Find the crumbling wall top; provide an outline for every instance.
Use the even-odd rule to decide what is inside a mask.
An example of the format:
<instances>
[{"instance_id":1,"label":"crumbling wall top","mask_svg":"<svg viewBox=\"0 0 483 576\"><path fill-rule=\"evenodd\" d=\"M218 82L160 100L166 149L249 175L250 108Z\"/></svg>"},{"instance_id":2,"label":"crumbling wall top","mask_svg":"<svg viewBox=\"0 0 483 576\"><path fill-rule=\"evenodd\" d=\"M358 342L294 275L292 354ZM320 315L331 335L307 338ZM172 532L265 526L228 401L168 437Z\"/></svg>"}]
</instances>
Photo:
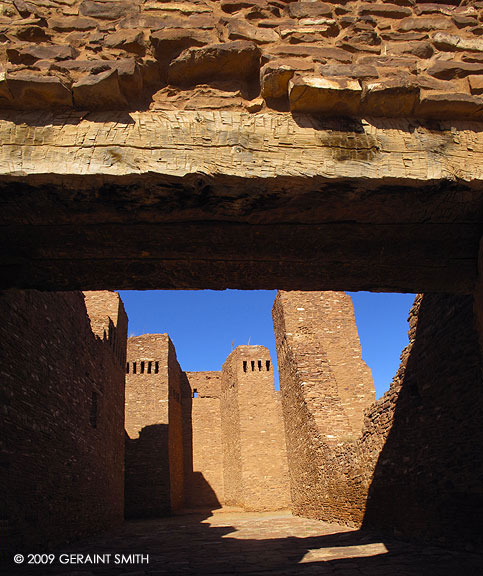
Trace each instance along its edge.
<instances>
[{"instance_id":1,"label":"crumbling wall top","mask_svg":"<svg viewBox=\"0 0 483 576\"><path fill-rule=\"evenodd\" d=\"M66 0L5 0L0 7L0 107L22 109L51 108L76 108L81 110L200 109L240 108L254 113L267 108L321 115L483 119L483 5L481 1L447 0L443 3L418 0L368 2L341 0L322 2L279 0L198 0L174 1L152 0L116 1Z\"/></svg>"}]
</instances>

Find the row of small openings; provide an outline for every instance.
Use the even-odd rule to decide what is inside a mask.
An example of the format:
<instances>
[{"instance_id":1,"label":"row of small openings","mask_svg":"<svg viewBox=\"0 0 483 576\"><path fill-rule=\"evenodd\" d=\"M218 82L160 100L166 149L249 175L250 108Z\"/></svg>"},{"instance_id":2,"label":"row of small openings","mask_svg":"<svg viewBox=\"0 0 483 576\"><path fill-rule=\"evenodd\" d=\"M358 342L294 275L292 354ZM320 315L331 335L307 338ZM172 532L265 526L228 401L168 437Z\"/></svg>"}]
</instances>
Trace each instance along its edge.
<instances>
[{"instance_id":1,"label":"row of small openings","mask_svg":"<svg viewBox=\"0 0 483 576\"><path fill-rule=\"evenodd\" d=\"M140 367L139 374L145 374L143 373L152 374L150 373L159 374L159 362L147 361L149 362L140 361ZM137 373L137 362L132 362L132 373L135 374ZM130 372L130 364L131 363L127 362L126 367L126 373L129 374Z\"/></svg>"},{"instance_id":2,"label":"row of small openings","mask_svg":"<svg viewBox=\"0 0 483 576\"><path fill-rule=\"evenodd\" d=\"M248 361L243 361L243 371L246 372L248 371ZM265 363L266 371L270 371L270 360L266 360ZM262 371L262 367L263 363L262 360L258 360L258 371ZM251 371L255 371L256 363L256 362L252 360L251 363Z\"/></svg>"}]
</instances>

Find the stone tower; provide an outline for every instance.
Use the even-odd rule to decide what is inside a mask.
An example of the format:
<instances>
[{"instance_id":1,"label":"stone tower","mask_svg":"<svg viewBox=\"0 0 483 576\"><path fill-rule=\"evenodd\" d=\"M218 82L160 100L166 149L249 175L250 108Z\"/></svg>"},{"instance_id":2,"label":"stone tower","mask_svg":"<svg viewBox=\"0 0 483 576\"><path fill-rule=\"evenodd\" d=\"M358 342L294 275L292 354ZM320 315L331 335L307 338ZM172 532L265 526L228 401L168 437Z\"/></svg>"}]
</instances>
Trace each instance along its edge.
<instances>
[{"instance_id":1,"label":"stone tower","mask_svg":"<svg viewBox=\"0 0 483 576\"><path fill-rule=\"evenodd\" d=\"M274 389L273 367L268 349L263 346L239 346L229 356L223 366L221 392L221 416L224 462L224 476L225 500L227 504L240 506L248 510L271 510L288 508L290 504L289 483L285 440L279 392Z\"/></svg>"}]
</instances>

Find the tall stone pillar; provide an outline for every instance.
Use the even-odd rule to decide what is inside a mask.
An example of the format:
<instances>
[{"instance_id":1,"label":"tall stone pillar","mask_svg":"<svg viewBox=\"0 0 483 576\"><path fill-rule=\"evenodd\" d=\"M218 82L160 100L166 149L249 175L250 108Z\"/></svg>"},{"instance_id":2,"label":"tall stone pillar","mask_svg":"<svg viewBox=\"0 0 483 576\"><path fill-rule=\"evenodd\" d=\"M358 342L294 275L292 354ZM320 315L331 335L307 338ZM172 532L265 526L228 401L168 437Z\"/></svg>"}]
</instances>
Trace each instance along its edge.
<instances>
[{"instance_id":1,"label":"tall stone pillar","mask_svg":"<svg viewBox=\"0 0 483 576\"><path fill-rule=\"evenodd\" d=\"M226 504L240 506L247 510L272 510L288 508L290 504L288 471L286 456L286 448L279 393L274 388L273 367L268 349L263 346L239 346L229 356L223 366L222 373L221 406L222 438L224 454L224 484Z\"/></svg>"}]
</instances>

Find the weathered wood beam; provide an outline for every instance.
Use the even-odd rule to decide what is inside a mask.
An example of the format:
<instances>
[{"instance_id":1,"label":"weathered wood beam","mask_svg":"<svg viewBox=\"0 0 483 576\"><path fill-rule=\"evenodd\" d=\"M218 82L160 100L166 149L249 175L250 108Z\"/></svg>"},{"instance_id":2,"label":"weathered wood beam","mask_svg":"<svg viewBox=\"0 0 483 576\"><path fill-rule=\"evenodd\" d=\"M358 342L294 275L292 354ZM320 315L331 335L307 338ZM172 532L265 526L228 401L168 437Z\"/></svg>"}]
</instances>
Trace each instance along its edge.
<instances>
[{"instance_id":1,"label":"weathered wood beam","mask_svg":"<svg viewBox=\"0 0 483 576\"><path fill-rule=\"evenodd\" d=\"M146 288L222 288L351 289L472 292L477 278L477 254L483 219L483 125L467 122L427 125L405 120L321 121L309 117L275 113L254 115L234 111L200 112L157 112L48 115L13 114L0 118L0 233L2 249L2 287L17 286L49 289Z\"/></svg>"}]
</instances>

